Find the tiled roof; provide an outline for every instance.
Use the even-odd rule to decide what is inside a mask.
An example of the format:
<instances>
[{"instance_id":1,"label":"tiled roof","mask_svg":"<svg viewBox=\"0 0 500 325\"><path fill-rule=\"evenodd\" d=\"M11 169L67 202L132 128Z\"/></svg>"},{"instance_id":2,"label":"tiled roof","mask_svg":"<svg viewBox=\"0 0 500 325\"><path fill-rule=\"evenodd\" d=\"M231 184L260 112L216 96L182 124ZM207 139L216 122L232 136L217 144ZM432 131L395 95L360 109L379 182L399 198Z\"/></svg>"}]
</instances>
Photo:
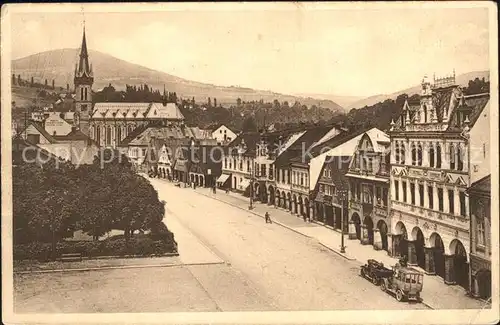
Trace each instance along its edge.
<instances>
[{"instance_id":1,"label":"tiled roof","mask_svg":"<svg viewBox=\"0 0 500 325\"><path fill-rule=\"evenodd\" d=\"M141 125L136 128L130 133L120 142L119 146L126 146L133 140L148 128L148 126L146 125Z\"/></svg>"},{"instance_id":2,"label":"tiled roof","mask_svg":"<svg viewBox=\"0 0 500 325\"><path fill-rule=\"evenodd\" d=\"M52 137L59 141L75 141L82 140L89 141L93 144L99 147L98 143L93 140L88 136L85 134L80 130L73 128L71 132L66 135L56 135Z\"/></svg>"},{"instance_id":3,"label":"tiled roof","mask_svg":"<svg viewBox=\"0 0 500 325\"><path fill-rule=\"evenodd\" d=\"M448 131L456 131L457 127L458 127L456 110L460 110L469 111L469 127L473 127L479 117L490 100L490 94L486 93L473 95L464 96L463 100L457 108L452 113L449 124Z\"/></svg>"},{"instance_id":4,"label":"tiled roof","mask_svg":"<svg viewBox=\"0 0 500 325\"><path fill-rule=\"evenodd\" d=\"M229 150L232 150L232 154L235 154L236 148L241 144L243 139L246 146L246 152L242 155L249 156L255 155L256 145L260 140L261 136L258 132L245 132L240 134L232 141L224 147L225 154L230 154Z\"/></svg>"},{"instance_id":5,"label":"tiled roof","mask_svg":"<svg viewBox=\"0 0 500 325\"><path fill-rule=\"evenodd\" d=\"M22 155L24 148L36 148L36 151L25 151L25 154L29 155L31 153L36 155L35 152L39 155L40 161L48 161L47 157L48 158L56 160L63 161L65 160L44 149L35 144L32 143L24 139L20 136L15 136L12 140L12 156L13 164L17 164L23 161ZM32 157L27 157L30 158Z\"/></svg>"},{"instance_id":6,"label":"tiled roof","mask_svg":"<svg viewBox=\"0 0 500 325\"><path fill-rule=\"evenodd\" d=\"M288 158L291 162L300 163L307 163L311 159L310 155L306 154L303 150L313 153L313 150L308 150L316 146L318 141L331 131L332 126L320 126L309 129L307 131L303 136L293 143L291 147L287 150L288 154L287 153ZM303 155L306 161L302 161L302 157ZM325 143L329 141L325 141Z\"/></svg>"},{"instance_id":7,"label":"tiled roof","mask_svg":"<svg viewBox=\"0 0 500 325\"><path fill-rule=\"evenodd\" d=\"M312 149L312 156L314 157L318 155L323 151L323 152L328 148L334 148L341 144L346 142L354 138L359 136L372 129L372 127L367 127L369 128L364 128L357 130L353 132L346 132L342 133L328 141L327 141L316 146Z\"/></svg>"},{"instance_id":8,"label":"tiled roof","mask_svg":"<svg viewBox=\"0 0 500 325\"><path fill-rule=\"evenodd\" d=\"M468 192L489 194L491 191L491 174L490 174L477 181L472 184L468 191Z\"/></svg>"},{"instance_id":9,"label":"tiled roof","mask_svg":"<svg viewBox=\"0 0 500 325\"><path fill-rule=\"evenodd\" d=\"M128 136L122 141L122 146L129 145L148 145L153 137L157 139L192 139L198 140L211 139L211 134L208 133L196 127L189 127L174 125L170 125L168 126L143 126L141 129L137 128Z\"/></svg>"},{"instance_id":10,"label":"tiled roof","mask_svg":"<svg viewBox=\"0 0 500 325\"><path fill-rule=\"evenodd\" d=\"M31 125L35 127L35 129L51 143L55 143L57 142L55 138L48 133L39 123L33 121L27 126Z\"/></svg>"},{"instance_id":11,"label":"tiled roof","mask_svg":"<svg viewBox=\"0 0 500 325\"><path fill-rule=\"evenodd\" d=\"M441 88L433 91L432 96L433 105L436 112L437 120L440 124L443 120L444 112L450 108L453 92L456 86L449 86L451 87Z\"/></svg>"}]
</instances>

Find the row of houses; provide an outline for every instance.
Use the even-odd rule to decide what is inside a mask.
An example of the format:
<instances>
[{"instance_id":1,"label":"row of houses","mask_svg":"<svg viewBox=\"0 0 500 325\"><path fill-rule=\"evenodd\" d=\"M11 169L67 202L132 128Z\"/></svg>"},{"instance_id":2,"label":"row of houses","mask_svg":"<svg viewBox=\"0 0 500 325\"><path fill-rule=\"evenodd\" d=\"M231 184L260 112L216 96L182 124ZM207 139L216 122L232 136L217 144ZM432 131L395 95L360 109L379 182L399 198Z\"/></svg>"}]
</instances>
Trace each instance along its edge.
<instances>
[{"instance_id":1,"label":"row of houses","mask_svg":"<svg viewBox=\"0 0 500 325\"><path fill-rule=\"evenodd\" d=\"M350 239L372 246L376 250L385 250L390 256L405 256L411 265L420 266L427 274L442 277L445 283L460 285L476 296L487 298L491 295L491 238L490 189L491 185L489 128L490 106L489 94L464 95L453 79L433 84L424 77L419 103L405 101L401 116L384 131L375 128L350 132L337 126L319 126L310 128L261 133L241 133L227 145L212 151L222 153L218 156L203 156L208 163L200 170L198 164L189 164L189 158L182 156L183 170L178 169L177 179L202 186L218 185L303 218L347 233ZM185 144L186 152L200 151L203 147L191 141ZM162 162L153 167L165 171ZM163 161L169 157L164 149Z\"/></svg>"},{"instance_id":2,"label":"row of houses","mask_svg":"<svg viewBox=\"0 0 500 325\"><path fill-rule=\"evenodd\" d=\"M385 130L375 129L350 131L334 125L310 127L263 133L251 132L221 136L230 133L224 125L210 132L185 125L175 106L160 103L142 104L142 116L128 114L135 104L102 103L93 108L101 115L103 125L96 127L91 123L89 137L74 125L68 134L58 135L59 129L54 129L52 134L35 122L25 130L25 139L60 157L55 148L87 146L86 160L91 161L98 148L113 147L126 154L139 170L195 186L217 186L235 191L303 218L347 233L349 238L385 251L392 256L406 256L410 264L420 266L426 273L442 277L445 283L461 285L476 296L487 297L491 294L491 242L489 109L490 101L489 94L464 95L453 79L432 83L424 78L419 102L405 102L401 115ZM127 124L139 118L141 123L130 128L116 122L120 117ZM66 116L53 115L53 120L68 120ZM82 158L74 156L62 157L70 160Z\"/></svg>"}]
</instances>

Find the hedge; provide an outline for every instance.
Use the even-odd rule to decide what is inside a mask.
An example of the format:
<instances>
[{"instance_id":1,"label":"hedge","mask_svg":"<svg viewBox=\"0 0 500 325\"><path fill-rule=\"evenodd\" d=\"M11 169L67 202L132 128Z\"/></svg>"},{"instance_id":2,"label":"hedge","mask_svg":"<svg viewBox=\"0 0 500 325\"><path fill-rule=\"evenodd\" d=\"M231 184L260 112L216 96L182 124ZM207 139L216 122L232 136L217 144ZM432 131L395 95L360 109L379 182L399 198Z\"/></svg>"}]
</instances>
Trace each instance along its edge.
<instances>
[{"instance_id":1,"label":"hedge","mask_svg":"<svg viewBox=\"0 0 500 325\"><path fill-rule=\"evenodd\" d=\"M165 228L150 234L136 234L131 237L127 243L123 235L119 235L108 238L102 241L62 241L57 243L56 248L56 257L66 253L79 253L83 256L89 258L101 256L121 256L128 255L149 256L154 254L158 255L166 253L177 253L177 243L175 242L173 234ZM34 243L14 245L13 250L13 254L14 260L37 260L43 262L50 260L52 256L52 245L49 243L32 242Z\"/></svg>"}]
</instances>

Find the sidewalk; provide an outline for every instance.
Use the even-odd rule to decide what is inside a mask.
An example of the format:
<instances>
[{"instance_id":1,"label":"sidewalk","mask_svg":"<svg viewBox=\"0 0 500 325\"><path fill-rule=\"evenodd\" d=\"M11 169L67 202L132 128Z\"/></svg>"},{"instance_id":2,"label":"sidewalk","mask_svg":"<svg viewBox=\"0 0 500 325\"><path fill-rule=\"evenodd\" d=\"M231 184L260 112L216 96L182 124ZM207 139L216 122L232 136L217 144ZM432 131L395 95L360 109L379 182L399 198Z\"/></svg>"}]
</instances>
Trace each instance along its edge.
<instances>
[{"instance_id":1,"label":"sidewalk","mask_svg":"<svg viewBox=\"0 0 500 325\"><path fill-rule=\"evenodd\" d=\"M283 209L265 204L253 202L253 210L248 210L249 204L249 199L239 194L231 192L227 193L218 189L215 195L211 189L203 188L197 188L195 191L201 194L226 203L241 209L243 209L263 218L266 211L269 211L272 221L277 224L305 236L317 239L325 247L349 260L355 260L363 265L370 258L376 259L388 266L394 265L398 260L387 255L387 251L375 251L371 245L363 245L357 240L349 240L346 234L344 238L346 249L346 254L340 253L341 233L318 224L314 223L305 222L300 218ZM443 279L437 276L424 275L424 286L421 296L425 304L434 309L476 309L489 308L492 307L479 300L468 297L465 290L459 286L452 286L444 284Z\"/></svg>"}]
</instances>

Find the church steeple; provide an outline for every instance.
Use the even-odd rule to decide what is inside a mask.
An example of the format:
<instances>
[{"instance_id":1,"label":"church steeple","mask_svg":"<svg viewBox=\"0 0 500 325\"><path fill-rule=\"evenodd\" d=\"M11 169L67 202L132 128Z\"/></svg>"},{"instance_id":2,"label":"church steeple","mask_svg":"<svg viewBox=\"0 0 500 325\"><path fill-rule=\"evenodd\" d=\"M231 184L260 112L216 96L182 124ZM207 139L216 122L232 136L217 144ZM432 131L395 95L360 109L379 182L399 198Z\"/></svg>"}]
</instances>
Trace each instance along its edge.
<instances>
[{"instance_id":1,"label":"church steeple","mask_svg":"<svg viewBox=\"0 0 500 325\"><path fill-rule=\"evenodd\" d=\"M88 51L86 42L85 27L84 27L83 31L83 35L80 54L79 57L79 62L77 66L77 68L75 72L75 77L92 77L92 71L91 66L89 63Z\"/></svg>"},{"instance_id":2,"label":"church steeple","mask_svg":"<svg viewBox=\"0 0 500 325\"><path fill-rule=\"evenodd\" d=\"M80 129L83 133L88 134L89 128L89 121L92 108L92 86L94 81L92 67L89 61L88 51L86 42L85 27L84 25L80 54L78 62L76 63L74 80L75 90L75 103L74 126Z\"/></svg>"}]
</instances>

